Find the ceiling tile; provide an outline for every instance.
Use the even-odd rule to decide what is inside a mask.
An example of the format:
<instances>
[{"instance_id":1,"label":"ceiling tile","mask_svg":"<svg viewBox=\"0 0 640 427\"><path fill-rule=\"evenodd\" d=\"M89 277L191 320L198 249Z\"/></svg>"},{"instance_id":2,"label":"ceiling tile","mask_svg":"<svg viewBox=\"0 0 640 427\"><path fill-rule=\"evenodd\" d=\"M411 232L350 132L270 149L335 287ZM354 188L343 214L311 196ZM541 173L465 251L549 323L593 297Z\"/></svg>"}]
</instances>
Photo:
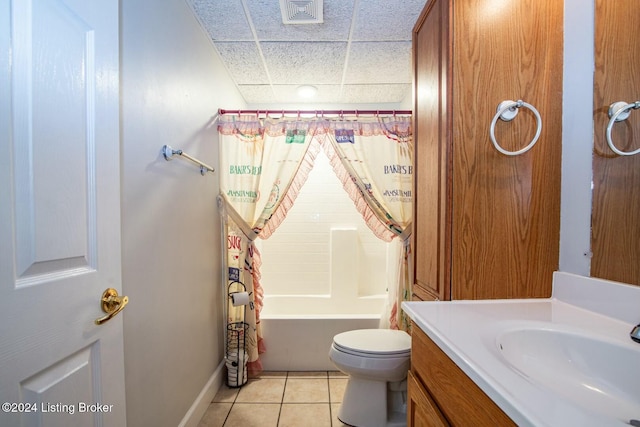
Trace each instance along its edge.
<instances>
[{"instance_id":1,"label":"ceiling tile","mask_svg":"<svg viewBox=\"0 0 640 427\"><path fill-rule=\"evenodd\" d=\"M347 43L339 42L264 42L260 44L264 55L267 69L273 84L325 84L340 83L342 78L343 66L345 60Z\"/></svg>"},{"instance_id":2,"label":"ceiling tile","mask_svg":"<svg viewBox=\"0 0 640 427\"><path fill-rule=\"evenodd\" d=\"M323 9L324 23L320 24L309 24L287 25L283 24L278 0L258 0L248 2L247 4L251 18L254 23L258 39L264 41L347 41L353 16L354 0L325 0Z\"/></svg>"},{"instance_id":3,"label":"ceiling tile","mask_svg":"<svg viewBox=\"0 0 640 427\"><path fill-rule=\"evenodd\" d=\"M411 42L353 42L351 46L345 76L345 83L411 83L412 79L411 68Z\"/></svg>"},{"instance_id":4,"label":"ceiling tile","mask_svg":"<svg viewBox=\"0 0 640 427\"><path fill-rule=\"evenodd\" d=\"M215 45L228 70L237 84L270 84L269 80L265 70L256 45L254 42L218 42Z\"/></svg>"},{"instance_id":5,"label":"ceiling tile","mask_svg":"<svg viewBox=\"0 0 640 427\"><path fill-rule=\"evenodd\" d=\"M245 100L248 104L257 104L274 103L274 95L271 86L267 85L239 85L238 88L241 94Z\"/></svg>"},{"instance_id":6,"label":"ceiling tile","mask_svg":"<svg viewBox=\"0 0 640 427\"><path fill-rule=\"evenodd\" d=\"M419 15L425 4L425 0L368 0L359 2L354 27L353 40L360 41L381 41L404 40L411 40L413 27Z\"/></svg>"},{"instance_id":7,"label":"ceiling tile","mask_svg":"<svg viewBox=\"0 0 640 427\"><path fill-rule=\"evenodd\" d=\"M283 25L278 0L186 0L211 38L236 85L248 104L275 105L286 103L302 103L295 92L298 85L307 84L316 86L319 92L312 102L331 104L361 104L399 103L411 98L411 46L412 28L427 0L324 0L323 10L324 24Z\"/></svg>"},{"instance_id":8,"label":"ceiling tile","mask_svg":"<svg viewBox=\"0 0 640 427\"><path fill-rule=\"evenodd\" d=\"M254 38L247 20L241 0L228 0L222 1L200 0L187 0L213 41L222 40L241 40L243 41L254 40Z\"/></svg>"},{"instance_id":9,"label":"ceiling tile","mask_svg":"<svg viewBox=\"0 0 640 427\"><path fill-rule=\"evenodd\" d=\"M346 103L387 103L391 102L398 103L403 101L406 96L411 96L411 84L377 84L375 85L344 85L340 102Z\"/></svg>"}]
</instances>

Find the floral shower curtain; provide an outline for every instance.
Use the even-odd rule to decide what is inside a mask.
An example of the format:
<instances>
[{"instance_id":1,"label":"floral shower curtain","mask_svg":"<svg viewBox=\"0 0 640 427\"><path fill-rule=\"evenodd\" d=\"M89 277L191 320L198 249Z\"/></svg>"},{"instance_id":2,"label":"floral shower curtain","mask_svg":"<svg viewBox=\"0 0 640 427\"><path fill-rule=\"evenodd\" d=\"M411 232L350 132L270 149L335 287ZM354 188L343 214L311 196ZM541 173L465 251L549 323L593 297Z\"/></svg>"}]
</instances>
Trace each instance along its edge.
<instances>
[{"instance_id":1,"label":"floral shower curtain","mask_svg":"<svg viewBox=\"0 0 640 427\"><path fill-rule=\"evenodd\" d=\"M389 241L396 237L400 238L403 243L399 264L397 283L388 287L389 298L386 312L388 316L383 316L381 326L388 326L393 329L409 330L410 322L400 308L400 303L411 298L410 236L411 232L412 214L413 143L411 127L411 117L393 115L387 117L361 118L331 122L331 129L323 146L334 170L359 211L375 235L382 240Z\"/></svg>"},{"instance_id":2,"label":"floral shower curtain","mask_svg":"<svg viewBox=\"0 0 640 427\"><path fill-rule=\"evenodd\" d=\"M264 352L259 315L262 305L263 292L260 283L260 255L253 242L258 237L267 238L281 223L313 166L313 162L321 147L315 136L325 131L316 121L301 119L259 119L254 115L223 115L219 117L220 165L221 172L219 201L225 227L227 246L226 264L228 289L238 290L238 283L249 294L250 302L247 306L234 306L229 299L227 306L227 323L244 322L248 325L245 335L245 349L248 360L247 367L250 377L263 370L258 354Z\"/></svg>"}]
</instances>

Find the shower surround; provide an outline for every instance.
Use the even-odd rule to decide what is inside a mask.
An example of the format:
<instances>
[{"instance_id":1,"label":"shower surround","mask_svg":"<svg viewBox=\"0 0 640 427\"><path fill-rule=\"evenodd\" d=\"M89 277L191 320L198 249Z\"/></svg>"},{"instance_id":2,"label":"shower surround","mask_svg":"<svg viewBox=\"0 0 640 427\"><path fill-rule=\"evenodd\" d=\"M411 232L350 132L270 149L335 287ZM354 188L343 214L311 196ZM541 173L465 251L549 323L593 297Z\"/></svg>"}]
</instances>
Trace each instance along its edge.
<instances>
[{"instance_id":1,"label":"shower surround","mask_svg":"<svg viewBox=\"0 0 640 427\"><path fill-rule=\"evenodd\" d=\"M398 242L386 243L376 238L366 225L336 177L324 153L320 153L308 178L287 218L274 235L267 240L257 239L263 262L261 269L263 286L265 294L261 323L267 352L260 356L265 370L324 370L335 369L327 356L334 335L348 330L379 327L381 314L387 302L386 289L396 275L399 246Z\"/></svg>"}]
</instances>

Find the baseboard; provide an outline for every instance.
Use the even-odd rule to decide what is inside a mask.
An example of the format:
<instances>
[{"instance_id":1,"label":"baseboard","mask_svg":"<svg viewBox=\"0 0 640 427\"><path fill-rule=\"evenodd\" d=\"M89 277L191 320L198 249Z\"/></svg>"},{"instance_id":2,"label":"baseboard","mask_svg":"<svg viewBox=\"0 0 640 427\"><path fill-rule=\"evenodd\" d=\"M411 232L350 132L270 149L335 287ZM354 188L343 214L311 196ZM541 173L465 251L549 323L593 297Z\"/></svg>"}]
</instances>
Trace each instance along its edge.
<instances>
[{"instance_id":1,"label":"baseboard","mask_svg":"<svg viewBox=\"0 0 640 427\"><path fill-rule=\"evenodd\" d=\"M199 423L215 395L223 383L224 377L224 359L219 365L205 385L183 418L178 427L197 427Z\"/></svg>"}]
</instances>

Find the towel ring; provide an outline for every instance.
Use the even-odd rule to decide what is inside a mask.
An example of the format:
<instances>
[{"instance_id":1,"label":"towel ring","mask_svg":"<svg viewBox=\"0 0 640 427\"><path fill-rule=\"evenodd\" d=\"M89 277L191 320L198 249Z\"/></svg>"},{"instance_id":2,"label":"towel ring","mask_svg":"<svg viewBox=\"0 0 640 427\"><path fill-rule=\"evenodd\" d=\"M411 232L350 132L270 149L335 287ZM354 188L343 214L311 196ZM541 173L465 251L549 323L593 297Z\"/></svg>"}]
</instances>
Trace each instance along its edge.
<instances>
[{"instance_id":1,"label":"towel ring","mask_svg":"<svg viewBox=\"0 0 640 427\"><path fill-rule=\"evenodd\" d=\"M522 154L530 150L537 142L541 133L542 127L542 122L540 114L535 107L521 100L515 101L507 100L500 103L497 108L497 111L490 125L490 137L493 144L496 149L503 154L509 156L513 156ZM536 117L537 125L537 130L535 135L531 142L525 147L516 151L508 151L501 147L496 140L495 135L495 126L498 119L505 121L512 121L516 116L520 107L525 107L531 110Z\"/></svg>"},{"instance_id":2,"label":"towel ring","mask_svg":"<svg viewBox=\"0 0 640 427\"><path fill-rule=\"evenodd\" d=\"M633 151L627 152L619 150L613 143L611 134L613 126L616 122L624 121L628 118L632 109L640 109L640 101L628 104L621 101L610 104L608 113L610 118L606 130L606 139L610 149L620 156L628 156L640 153L640 148Z\"/></svg>"}]
</instances>

